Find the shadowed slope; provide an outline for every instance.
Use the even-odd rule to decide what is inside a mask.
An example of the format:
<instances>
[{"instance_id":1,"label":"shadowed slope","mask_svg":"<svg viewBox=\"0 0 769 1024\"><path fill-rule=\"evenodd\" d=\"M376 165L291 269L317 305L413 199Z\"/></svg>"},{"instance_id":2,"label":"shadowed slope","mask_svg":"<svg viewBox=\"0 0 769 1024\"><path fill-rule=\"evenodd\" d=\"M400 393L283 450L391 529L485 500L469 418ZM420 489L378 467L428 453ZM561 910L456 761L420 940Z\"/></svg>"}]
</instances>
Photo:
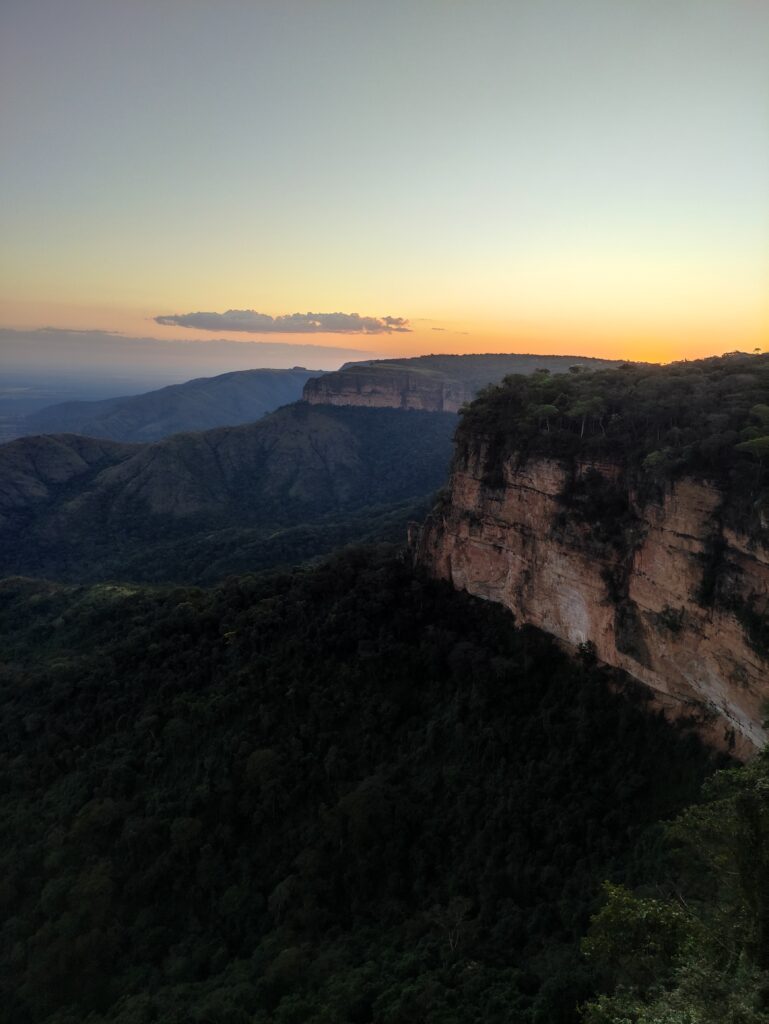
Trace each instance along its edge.
<instances>
[{"instance_id":1,"label":"shadowed slope","mask_svg":"<svg viewBox=\"0 0 769 1024\"><path fill-rule=\"evenodd\" d=\"M299 403L279 410L256 424L175 436L153 444L137 446L95 441L70 435L21 439L0 448L0 571L78 579L96 579L124 574L141 579L209 579L208 565L227 553L222 573L305 558L336 544L372 533L367 521L396 513L401 535L412 503L423 501L445 481L455 418L430 413L321 408ZM238 547L252 551L239 562ZM296 531L291 540L286 549L286 531Z\"/></svg>"},{"instance_id":2,"label":"shadowed slope","mask_svg":"<svg viewBox=\"0 0 769 1024\"><path fill-rule=\"evenodd\" d=\"M183 431L204 430L254 421L281 406L299 400L304 385L309 378L318 376L318 371L298 370L253 369L193 380L137 395L96 401L79 401L63 403L48 407L27 417L23 425L26 434L70 432L125 441L153 441Z\"/></svg>"}]
</instances>

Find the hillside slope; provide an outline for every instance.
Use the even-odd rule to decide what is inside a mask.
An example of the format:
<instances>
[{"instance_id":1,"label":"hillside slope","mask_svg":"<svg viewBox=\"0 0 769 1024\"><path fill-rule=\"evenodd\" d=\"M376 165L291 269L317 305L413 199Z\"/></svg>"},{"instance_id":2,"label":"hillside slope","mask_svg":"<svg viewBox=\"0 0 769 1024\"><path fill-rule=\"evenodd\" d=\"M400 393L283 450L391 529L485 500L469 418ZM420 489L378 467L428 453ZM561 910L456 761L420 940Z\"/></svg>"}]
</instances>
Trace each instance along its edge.
<instances>
[{"instance_id":1,"label":"hillside slope","mask_svg":"<svg viewBox=\"0 0 769 1024\"><path fill-rule=\"evenodd\" d=\"M406 415L389 410L322 409L299 403L283 408L254 424L172 437L149 445L122 445L66 435L23 438L0 447L0 574L42 575L75 580L125 577L133 579L198 580L308 557L353 539L405 531L406 518L445 481L455 418L415 411Z\"/></svg>"},{"instance_id":2,"label":"hillside slope","mask_svg":"<svg viewBox=\"0 0 769 1024\"><path fill-rule=\"evenodd\" d=\"M138 395L95 401L75 401L50 406L27 416L23 424L24 434L51 433L73 433L121 441L139 442L154 441L179 432L199 431L251 422L280 407L298 400L307 379L318 376L317 372L297 368L292 370L256 369L229 373L214 377L196 379Z\"/></svg>"}]
</instances>

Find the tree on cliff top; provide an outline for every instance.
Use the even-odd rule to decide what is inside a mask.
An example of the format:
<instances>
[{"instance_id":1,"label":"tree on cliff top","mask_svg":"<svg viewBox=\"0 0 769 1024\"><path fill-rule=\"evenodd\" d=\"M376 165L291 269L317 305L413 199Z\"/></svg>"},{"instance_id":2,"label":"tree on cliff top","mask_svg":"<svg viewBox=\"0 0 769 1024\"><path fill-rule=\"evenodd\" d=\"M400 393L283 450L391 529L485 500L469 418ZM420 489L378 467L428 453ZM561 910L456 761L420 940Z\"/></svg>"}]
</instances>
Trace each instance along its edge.
<instances>
[{"instance_id":1,"label":"tree on cliff top","mask_svg":"<svg viewBox=\"0 0 769 1024\"><path fill-rule=\"evenodd\" d=\"M513 456L520 461L540 455L572 463L578 460L612 460L634 475L637 483L663 484L685 474L715 481L736 500L729 503L729 512L760 528L754 507L769 484L765 462L769 449L769 355L736 355L661 366L625 364L615 369L557 375L508 376L501 385L487 388L462 414L457 436L460 457L482 441L487 455L486 477L490 482L502 479L499 464ZM754 459L759 458L758 475Z\"/></svg>"}]
</instances>

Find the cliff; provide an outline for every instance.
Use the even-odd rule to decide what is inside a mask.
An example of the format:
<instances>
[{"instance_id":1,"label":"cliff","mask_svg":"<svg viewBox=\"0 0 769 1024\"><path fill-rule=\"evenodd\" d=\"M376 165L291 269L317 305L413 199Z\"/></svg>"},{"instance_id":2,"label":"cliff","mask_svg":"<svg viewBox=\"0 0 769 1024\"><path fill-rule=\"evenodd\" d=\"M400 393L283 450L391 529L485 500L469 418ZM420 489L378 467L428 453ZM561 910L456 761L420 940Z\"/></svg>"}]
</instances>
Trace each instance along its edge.
<instances>
[{"instance_id":1,"label":"cliff","mask_svg":"<svg viewBox=\"0 0 769 1024\"><path fill-rule=\"evenodd\" d=\"M484 391L462 414L448 492L416 538L416 559L433 573L474 594L506 605L519 621L547 631L566 644L619 669L651 688L668 714L692 717L711 741L744 757L766 742L763 707L769 696L769 356L731 353L721 357L656 367L626 364L610 370L508 377L502 385Z\"/></svg>"},{"instance_id":2,"label":"cliff","mask_svg":"<svg viewBox=\"0 0 769 1024\"><path fill-rule=\"evenodd\" d=\"M438 372L382 364L373 366L363 365L352 365L322 377L308 380L304 388L303 399L311 404L323 404L380 408L414 409L423 411L456 413L462 404L473 396L461 382L447 378Z\"/></svg>"},{"instance_id":3,"label":"cliff","mask_svg":"<svg viewBox=\"0 0 769 1024\"><path fill-rule=\"evenodd\" d=\"M495 460L486 443L470 443L457 453L447 494L414 539L417 562L461 590L506 605L519 621L547 631L574 649L594 644L595 656L652 688L667 714L692 717L709 740L743 757L766 741L761 708L769 696L769 661L764 636L769 608L769 548L724 525L724 494L714 484L684 476L653 499L640 495L620 461L565 461L539 456L522 462L511 456L502 460L496 480L488 481L488 464ZM603 513L585 515L585 504L598 489L604 494Z\"/></svg>"},{"instance_id":4,"label":"cliff","mask_svg":"<svg viewBox=\"0 0 769 1024\"><path fill-rule=\"evenodd\" d=\"M306 382L303 399L312 404L323 404L415 409L455 413L487 385L499 382L509 374L531 374L543 369L554 374L565 373L576 366L583 370L619 365L614 361L575 356L551 356L515 353L494 353L461 355L428 355L402 359L345 364L340 370Z\"/></svg>"}]
</instances>

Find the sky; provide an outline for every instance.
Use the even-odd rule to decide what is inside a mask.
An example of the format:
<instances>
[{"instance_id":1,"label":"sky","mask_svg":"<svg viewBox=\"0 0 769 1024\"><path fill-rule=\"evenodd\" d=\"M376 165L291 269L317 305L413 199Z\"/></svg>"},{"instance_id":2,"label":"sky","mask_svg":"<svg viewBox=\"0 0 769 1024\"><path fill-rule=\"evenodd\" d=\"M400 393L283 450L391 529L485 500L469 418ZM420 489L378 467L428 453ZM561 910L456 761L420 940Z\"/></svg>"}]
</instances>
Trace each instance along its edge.
<instances>
[{"instance_id":1,"label":"sky","mask_svg":"<svg viewBox=\"0 0 769 1024\"><path fill-rule=\"evenodd\" d=\"M345 348L381 356L439 352L528 351L663 360L769 346L769 8L765 0L169 0L4 0L0 6L0 329L115 332L140 338L250 341Z\"/></svg>"}]
</instances>

